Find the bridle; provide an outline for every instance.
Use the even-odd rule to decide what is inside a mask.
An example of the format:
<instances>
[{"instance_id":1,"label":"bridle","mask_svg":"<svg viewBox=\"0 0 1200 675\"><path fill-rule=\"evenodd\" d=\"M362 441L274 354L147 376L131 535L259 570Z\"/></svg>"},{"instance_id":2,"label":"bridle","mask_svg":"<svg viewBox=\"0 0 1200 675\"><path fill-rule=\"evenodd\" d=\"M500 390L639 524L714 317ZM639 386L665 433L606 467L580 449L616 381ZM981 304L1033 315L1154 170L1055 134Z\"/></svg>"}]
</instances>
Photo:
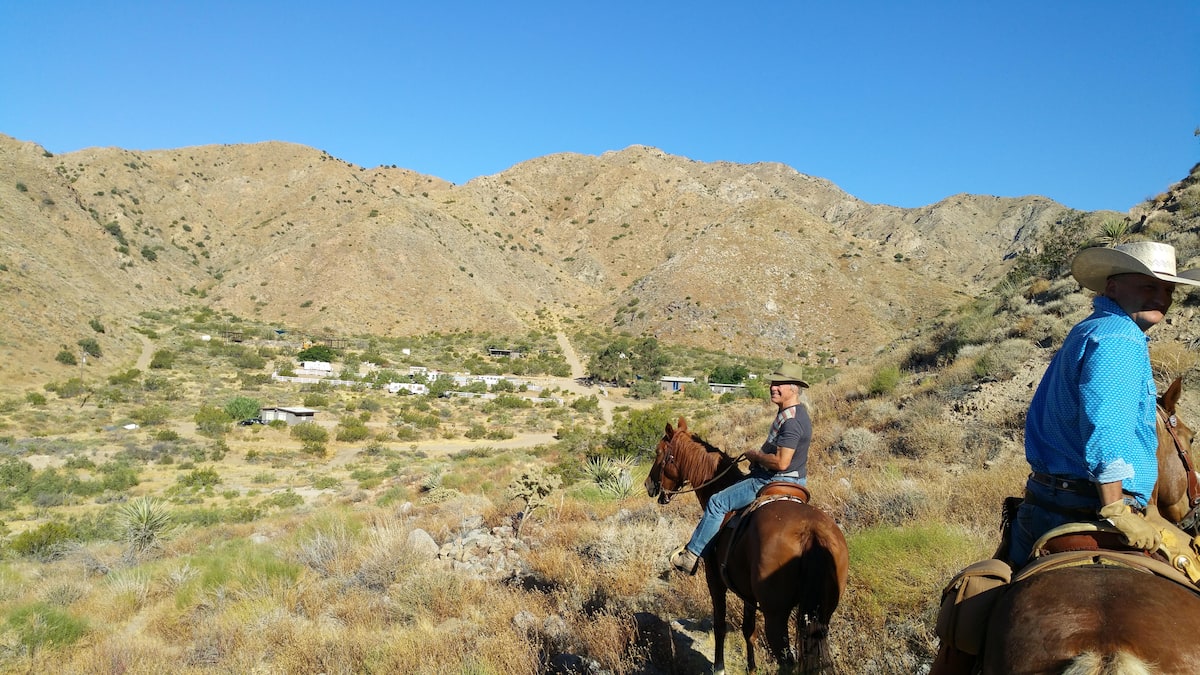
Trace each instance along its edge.
<instances>
[{"instance_id":1,"label":"bridle","mask_svg":"<svg viewBox=\"0 0 1200 675\"><path fill-rule=\"evenodd\" d=\"M678 432L666 443L667 449L667 455L661 464L659 471L660 478L653 483L660 493L666 496L667 501L679 494L683 494L700 490L712 485L721 479L745 457L745 452L734 458L727 467L699 485L687 486L688 481L684 479L680 485L688 487L680 487L671 491L663 488L661 480L662 469L670 465L678 466L675 459L674 439Z\"/></svg>"},{"instance_id":2,"label":"bridle","mask_svg":"<svg viewBox=\"0 0 1200 675\"><path fill-rule=\"evenodd\" d=\"M1200 518L1200 483L1191 460L1180 439L1177 430L1179 423L1178 417L1174 414L1169 413L1160 404L1156 408L1160 418L1171 437L1177 454L1183 465L1187 479L1187 494L1189 510L1177 526L1186 531L1191 531L1197 526L1197 522Z\"/></svg>"}]
</instances>

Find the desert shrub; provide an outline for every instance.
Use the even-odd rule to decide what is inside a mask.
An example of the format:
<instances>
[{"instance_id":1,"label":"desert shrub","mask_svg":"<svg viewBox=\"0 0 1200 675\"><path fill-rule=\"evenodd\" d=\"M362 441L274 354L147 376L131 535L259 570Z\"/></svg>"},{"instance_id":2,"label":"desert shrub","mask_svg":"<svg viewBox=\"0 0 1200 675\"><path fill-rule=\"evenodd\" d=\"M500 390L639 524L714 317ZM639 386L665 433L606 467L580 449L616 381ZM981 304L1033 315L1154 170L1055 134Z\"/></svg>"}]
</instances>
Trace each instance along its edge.
<instances>
[{"instance_id":1,"label":"desert shrub","mask_svg":"<svg viewBox=\"0 0 1200 675\"><path fill-rule=\"evenodd\" d=\"M30 391L25 394L25 400L29 405L36 406L46 406L47 400L45 396L38 392Z\"/></svg>"},{"instance_id":2,"label":"desert shrub","mask_svg":"<svg viewBox=\"0 0 1200 675\"><path fill-rule=\"evenodd\" d=\"M220 475L215 469L209 468L195 469L186 474L179 475L176 480L179 485L183 487L196 489L214 486L222 482Z\"/></svg>"},{"instance_id":3,"label":"desert shrub","mask_svg":"<svg viewBox=\"0 0 1200 675\"><path fill-rule=\"evenodd\" d=\"M291 438L305 442L316 442L325 443L329 440L329 435L328 431L314 422L303 422L291 426L289 434Z\"/></svg>"},{"instance_id":4,"label":"desert shrub","mask_svg":"<svg viewBox=\"0 0 1200 675\"><path fill-rule=\"evenodd\" d=\"M898 366L890 364L878 369L872 377L867 387L868 394L872 396L884 396L892 393L900 382L900 370Z\"/></svg>"},{"instance_id":5,"label":"desert shrub","mask_svg":"<svg viewBox=\"0 0 1200 675\"><path fill-rule=\"evenodd\" d=\"M74 366L78 364L75 354L71 351L66 349L62 349L57 354L55 358L56 361L62 364L70 366Z\"/></svg>"},{"instance_id":6,"label":"desert shrub","mask_svg":"<svg viewBox=\"0 0 1200 675\"><path fill-rule=\"evenodd\" d=\"M31 653L46 647L62 648L71 646L87 633L88 626L86 621L73 615L66 611L43 602L40 602L17 607L9 612L6 619L7 626L15 635L19 643Z\"/></svg>"},{"instance_id":7,"label":"desert shrub","mask_svg":"<svg viewBox=\"0 0 1200 675\"><path fill-rule=\"evenodd\" d=\"M341 484L337 479L331 476L319 476L313 480L313 487L320 490L340 488Z\"/></svg>"},{"instance_id":8,"label":"desert shrub","mask_svg":"<svg viewBox=\"0 0 1200 675\"><path fill-rule=\"evenodd\" d=\"M582 413L594 413L599 411L599 402L598 397L594 395L578 398L571 403L570 407L575 410Z\"/></svg>"},{"instance_id":9,"label":"desert shrub","mask_svg":"<svg viewBox=\"0 0 1200 675\"><path fill-rule=\"evenodd\" d=\"M102 354L101 348L97 340L89 337L78 340L77 343L84 352L85 353L95 358L100 358Z\"/></svg>"},{"instance_id":10,"label":"desert shrub","mask_svg":"<svg viewBox=\"0 0 1200 675\"><path fill-rule=\"evenodd\" d=\"M963 449L961 426L945 420L943 416L944 402L934 395L928 395L915 398L906 406L904 415L899 419L900 425L895 437L892 450L896 454L915 459L928 457L949 458L956 456Z\"/></svg>"},{"instance_id":11,"label":"desert shrub","mask_svg":"<svg viewBox=\"0 0 1200 675\"><path fill-rule=\"evenodd\" d=\"M1186 344L1174 341L1166 342L1156 342L1150 346L1151 363L1155 374L1160 382L1169 384L1175 377L1182 376L1196 367L1198 359L1195 352Z\"/></svg>"},{"instance_id":12,"label":"desert shrub","mask_svg":"<svg viewBox=\"0 0 1200 675\"><path fill-rule=\"evenodd\" d=\"M148 367L154 369L172 369L176 356L173 351L165 349L159 349L154 352Z\"/></svg>"},{"instance_id":13,"label":"desert shrub","mask_svg":"<svg viewBox=\"0 0 1200 675\"><path fill-rule=\"evenodd\" d=\"M842 518L854 528L868 528L913 522L924 518L932 507L928 496L916 481L888 480L867 490L859 490L851 494L842 507Z\"/></svg>"},{"instance_id":14,"label":"desert shrub","mask_svg":"<svg viewBox=\"0 0 1200 675\"><path fill-rule=\"evenodd\" d=\"M370 436L370 430L361 419L350 416L345 416L339 422L336 432L336 440L343 442L355 442L363 440Z\"/></svg>"},{"instance_id":15,"label":"desert shrub","mask_svg":"<svg viewBox=\"0 0 1200 675\"><path fill-rule=\"evenodd\" d=\"M830 450L843 461L853 466L860 458L867 457L875 453L881 448L882 444L878 435L868 429L860 427L852 427L843 431L838 439L830 446Z\"/></svg>"},{"instance_id":16,"label":"desert shrub","mask_svg":"<svg viewBox=\"0 0 1200 675\"><path fill-rule=\"evenodd\" d=\"M43 524L36 528L22 532L12 538L8 544L9 548L17 554L23 556L27 556L44 561L52 560L62 556L68 543L78 539L78 535L70 525L57 521L51 521Z\"/></svg>"},{"instance_id":17,"label":"desert shrub","mask_svg":"<svg viewBox=\"0 0 1200 675\"><path fill-rule=\"evenodd\" d=\"M263 500L260 505L265 508L273 508L285 509L294 507L304 503L304 499L290 488L282 492L278 492Z\"/></svg>"},{"instance_id":18,"label":"desert shrub","mask_svg":"<svg viewBox=\"0 0 1200 675\"><path fill-rule=\"evenodd\" d=\"M193 418L199 433L209 436L219 436L227 432L232 419L224 410L207 404L201 406Z\"/></svg>"},{"instance_id":19,"label":"desert shrub","mask_svg":"<svg viewBox=\"0 0 1200 675\"><path fill-rule=\"evenodd\" d=\"M661 394L661 387L656 381L644 379L633 382L628 388L630 396L633 398L642 400L656 398Z\"/></svg>"},{"instance_id":20,"label":"desert shrub","mask_svg":"<svg viewBox=\"0 0 1200 675\"><path fill-rule=\"evenodd\" d=\"M171 407L161 404L149 405L133 410L129 414L131 419L143 426L150 426L162 424L168 420L171 412Z\"/></svg>"},{"instance_id":21,"label":"desert shrub","mask_svg":"<svg viewBox=\"0 0 1200 675\"><path fill-rule=\"evenodd\" d=\"M487 434L487 429L484 425L476 423L477 424L472 424L464 434L465 437L472 440L476 440L484 438Z\"/></svg>"},{"instance_id":22,"label":"desert shrub","mask_svg":"<svg viewBox=\"0 0 1200 675\"><path fill-rule=\"evenodd\" d=\"M496 410L509 409L528 409L533 407L533 402L526 398L510 394L501 394L482 408L484 412L491 412Z\"/></svg>"},{"instance_id":23,"label":"desert shrub","mask_svg":"<svg viewBox=\"0 0 1200 675\"><path fill-rule=\"evenodd\" d=\"M312 408L316 408L327 407L329 404L329 398L326 394L318 392L310 392L305 395L303 399L303 405Z\"/></svg>"}]
</instances>

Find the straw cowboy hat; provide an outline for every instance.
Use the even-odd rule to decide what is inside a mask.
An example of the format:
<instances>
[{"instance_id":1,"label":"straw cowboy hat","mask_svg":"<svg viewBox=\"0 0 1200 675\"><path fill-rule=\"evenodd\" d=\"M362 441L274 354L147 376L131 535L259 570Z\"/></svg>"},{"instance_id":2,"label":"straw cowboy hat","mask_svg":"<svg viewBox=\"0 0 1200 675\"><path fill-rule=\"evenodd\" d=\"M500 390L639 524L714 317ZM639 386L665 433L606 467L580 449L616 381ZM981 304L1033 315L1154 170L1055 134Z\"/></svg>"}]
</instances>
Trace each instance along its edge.
<instances>
[{"instance_id":1,"label":"straw cowboy hat","mask_svg":"<svg viewBox=\"0 0 1200 675\"><path fill-rule=\"evenodd\" d=\"M764 377L770 384L785 383L796 384L803 388L808 388L809 384L803 379L804 371L803 367L795 364L785 364L775 372Z\"/></svg>"},{"instance_id":2,"label":"straw cowboy hat","mask_svg":"<svg viewBox=\"0 0 1200 675\"><path fill-rule=\"evenodd\" d=\"M1104 294L1107 278L1117 274L1134 273L1152 276L1164 281L1200 286L1200 268L1176 273L1175 249L1170 245L1158 242L1143 241L1123 244L1112 247L1093 247L1082 250L1073 260L1071 273L1083 287Z\"/></svg>"}]
</instances>

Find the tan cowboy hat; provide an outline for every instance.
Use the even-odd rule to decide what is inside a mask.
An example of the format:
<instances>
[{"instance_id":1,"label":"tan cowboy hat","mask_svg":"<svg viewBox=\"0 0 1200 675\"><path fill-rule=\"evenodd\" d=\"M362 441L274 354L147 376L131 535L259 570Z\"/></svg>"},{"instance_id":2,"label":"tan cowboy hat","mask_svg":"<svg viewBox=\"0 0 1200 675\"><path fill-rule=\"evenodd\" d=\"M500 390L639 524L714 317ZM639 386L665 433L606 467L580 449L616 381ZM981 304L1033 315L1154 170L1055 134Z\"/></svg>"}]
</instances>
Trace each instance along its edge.
<instances>
[{"instance_id":1,"label":"tan cowboy hat","mask_svg":"<svg viewBox=\"0 0 1200 675\"><path fill-rule=\"evenodd\" d=\"M1200 286L1200 268L1176 273L1175 249L1170 245L1158 242L1142 241L1123 244L1112 247L1094 247L1085 249L1078 253L1072 263L1072 275L1084 287L1099 293L1104 293L1107 278L1117 274L1134 273L1152 276L1164 281Z\"/></svg>"},{"instance_id":2,"label":"tan cowboy hat","mask_svg":"<svg viewBox=\"0 0 1200 675\"><path fill-rule=\"evenodd\" d=\"M765 377L770 384L783 383L797 384L803 388L808 388L809 384L803 379L804 369L802 366L793 364L784 364L775 372Z\"/></svg>"}]
</instances>

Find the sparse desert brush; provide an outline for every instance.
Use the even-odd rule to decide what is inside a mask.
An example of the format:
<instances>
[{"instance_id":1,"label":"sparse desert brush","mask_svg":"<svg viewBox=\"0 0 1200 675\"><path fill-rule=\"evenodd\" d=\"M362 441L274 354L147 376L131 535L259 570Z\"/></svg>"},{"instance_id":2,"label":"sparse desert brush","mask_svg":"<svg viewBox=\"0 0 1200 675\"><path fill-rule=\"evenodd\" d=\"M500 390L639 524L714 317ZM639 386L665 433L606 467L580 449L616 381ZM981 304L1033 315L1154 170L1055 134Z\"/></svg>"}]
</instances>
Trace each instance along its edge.
<instances>
[{"instance_id":1,"label":"sparse desert brush","mask_svg":"<svg viewBox=\"0 0 1200 675\"><path fill-rule=\"evenodd\" d=\"M1177 377L1182 377L1196 367L1198 358L1195 352L1186 344L1175 341L1156 341L1151 344L1150 348L1151 362L1156 377L1161 384L1168 385Z\"/></svg>"},{"instance_id":2,"label":"sparse desert brush","mask_svg":"<svg viewBox=\"0 0 1200 675\"><path fill-rule=\"evenodd\" d=\"M855 426L842 430L830 444L828 448L829 452L823 455L835 462L843 462L850 465L854 465L864 458L875 456L883 446L879 435L867 429Z\"/></svg>"},{"instance_id":3,"label":"sparse desert brush","mask_svg":"<svg viewBox=\"0 0 1200 675\"><path fill-rule=\"evenodd\" d=\"M905 406L904 414L899 421L899 427L893 439L892 449L896 454L915 459L928 458L943 461L955 459L960 455L963 449L961 426L948 420L943 414L945 403L941 398L935 395L923 395L913 399Z\"/></svg>"}]
</instances>

